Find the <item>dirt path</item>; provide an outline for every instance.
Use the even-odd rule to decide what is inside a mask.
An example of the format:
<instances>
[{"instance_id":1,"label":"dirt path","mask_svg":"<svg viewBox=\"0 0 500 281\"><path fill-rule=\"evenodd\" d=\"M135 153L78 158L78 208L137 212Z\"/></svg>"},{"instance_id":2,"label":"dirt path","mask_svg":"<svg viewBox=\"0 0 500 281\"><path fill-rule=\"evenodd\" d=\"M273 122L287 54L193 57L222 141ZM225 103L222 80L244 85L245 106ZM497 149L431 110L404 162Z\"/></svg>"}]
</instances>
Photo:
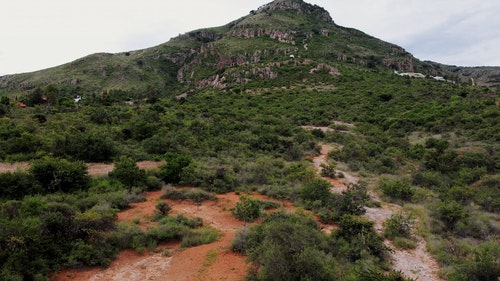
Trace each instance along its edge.
<instances>
[{"instance_id":1,"label":"dirt path","mask_svg":"<svg viewBox=\"0 0 500 281\"><path fill-rule=\"evenodd\" d=\"M358 179L354 176L348 172L336 169L336 173L341 172L344 174L344 178L340 179L338 178L334 179L327 177L323 178L328 181L333 185L331 191L336 193L340 193L346 189L348 185L357 183ZM319 175L322 169L321 165L329 163L327 161L328 153L334 149L338 148L340 147L336 147L326 144L321 145L321 150L320 154L312 159L314 165Z\"/></svg>"},{"instance_id":2,"label":"dirt path","mask_svg":"<svg viewBox=\"0 0 500 281\"><path fill-rule=\"evenodd\" d=\"M106 175L114 169L114 163L86 163L89 175L92 176ZM0 163L0 173L14 172L17 170L25 170L29 169L30 163L28 162L18 162L16 163ZM140 169L146 169L144 170L155 169L161 165L165 163L165 161L141 161L136 163Z\"/></svg>"},{"instance_id":3,"label":"dirt path","mask_svg":"<svg viewBox=\"0 0 500 281\"><path fill-rule=\"evenodd\" d=\"M11 172L11 173L16 171L17 170L27 170L29 167L29 163L27 162L19 162L15 163L0 163L0 173L6 173Z\"/></svg>"},{"instance_id":4,"label":"dirt path","mask_svg":"<svg viewBox=\"0 0 500 281\"><path fill-rule=\"evenodd\" d=\"M419 236L415 236L417 243L417 248L410 250L402 250L398 249L388 240L384 241L385 245L391 249L392 263L395 270L403 272L406 276L419 281L443 281L437 274L439 267L438 262L427 252L425 240ZM374 222L374 227L379 233L383 232L383 222L402 209L399 205L383 202L381 202L381 208L366 208L366 212L365 217L369 220ZM343 172L346 178L339 183L344 186L339 186L338 180L332 182L332 179L326 177L324 178L332 183L332 192L340 192L346 189L348 184L353 183L357 183L358 179L349 173ZM313 158L313 162L316 169L320 172L322 163L327 163L327 155L334 147L323 143L320 155ZM372 200L377 201L381 201L377 194L370 192Z\"/></svg>"}]
</instances>

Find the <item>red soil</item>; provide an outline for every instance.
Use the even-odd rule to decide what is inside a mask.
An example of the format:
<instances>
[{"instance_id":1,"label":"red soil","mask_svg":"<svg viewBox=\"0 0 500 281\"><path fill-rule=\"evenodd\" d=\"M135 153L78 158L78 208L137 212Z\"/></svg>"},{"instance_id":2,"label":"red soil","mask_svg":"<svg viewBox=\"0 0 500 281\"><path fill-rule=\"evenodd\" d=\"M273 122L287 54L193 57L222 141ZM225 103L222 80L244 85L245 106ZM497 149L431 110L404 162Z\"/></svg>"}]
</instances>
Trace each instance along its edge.
<instances>
[{"instance_id":1,"label":"red soil","mask_svg":"<svg viewBox=\"0 0 500 281\"><path fill-rule=\"evenodd\" d=\"M55 281L84 281L111 280L115 281L172 280L194 281L199 280L243 280L249 266L245 257L230 250L231 242L238 230L242 228L244 223L235 219L229 209L236 204L240 196L233 192L217 196L217 201L206 201L199 205L189 200L175 201L159 199L163 191L147 192L145 202L131 204L131 208L118 213L118 222L125 222L136 223L139 219L139 226L144 229L153 224L150 219L154 213L156 204L161 201L168 202L172 208L171 215L183 214L189 217L201 217L206 225L212 226L220 230L223 234L222 238L213 243L185 249L181 249L177 242L159 246L157 251L139 254L132 250L126 250L120 253L117 259L106 269L92 268L80 270L69 269L61 271L50 280ZM255 198L269 200L267 197L257 194L251 194ZM286 203L285 209L292 209L291 203ZM169 257L164 255L165 251L171 252Z\"/></svg>"}]
</instances>

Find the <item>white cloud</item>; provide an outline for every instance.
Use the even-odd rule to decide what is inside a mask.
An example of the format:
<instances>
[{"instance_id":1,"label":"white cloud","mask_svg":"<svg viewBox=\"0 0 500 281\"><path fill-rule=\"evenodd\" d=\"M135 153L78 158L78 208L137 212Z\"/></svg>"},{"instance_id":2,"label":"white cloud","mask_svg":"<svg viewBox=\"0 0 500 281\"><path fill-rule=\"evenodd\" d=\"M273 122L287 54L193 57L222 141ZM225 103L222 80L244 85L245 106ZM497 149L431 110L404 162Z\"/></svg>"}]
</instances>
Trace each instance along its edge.
<instances>
[{"instance_id":1,"label":"white cloud","mask_svg":"<svg viewBox=\"0 0 500 281\"><path fill-rule=\"evenodd\" d=\"M194 0L39 0L16 0L3 3L0 12L0 24L2 28L0 50L0 74L32 71L65 63L95 52L118 52L149 47L168 41L171 37L199 28L223 25L272 0L251 0L245 1L223 0L206 1ZM450 64L485 65L500 65L500 47L497 34L500 29L500 18L496 14L500 9L500 1L494 0L358 0L305 0L326 8L331 14L337 24L356 28L381 39L401 45L420 59L429 59Z\"/></svg>"}]
</instances>

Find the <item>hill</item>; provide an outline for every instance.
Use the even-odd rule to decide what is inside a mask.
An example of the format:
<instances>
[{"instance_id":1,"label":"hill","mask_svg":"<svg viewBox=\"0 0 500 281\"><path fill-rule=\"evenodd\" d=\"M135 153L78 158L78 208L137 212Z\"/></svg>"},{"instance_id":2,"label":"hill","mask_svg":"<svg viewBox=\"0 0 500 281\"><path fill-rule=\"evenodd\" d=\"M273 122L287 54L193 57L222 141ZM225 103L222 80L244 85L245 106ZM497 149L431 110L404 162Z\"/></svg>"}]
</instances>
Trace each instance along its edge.
<instances>
[{"instance_id":1,"label":"hill","mask_svg":"<svg viewBox=\"0 0 500 281\"><path fill-rule=\"evenodd\" d=\"M325 9L299 1L275 1L250 12L250 14L221 27L196 30L174 38L168 42L152 48L115 54L100 53L91 55L61 66L35 72L15 75L8 75L0 78L0 94L14 93L18 97L38 87L43 87L52 84L74 94L84 94L114 90L146 91L151 88L171 93L175 93L208 87L227 88L265 80L279 80L292 64L304 71L311 71L319 66L329 68L333 65L349 66L361 69L397 70L401 72L421 72L426 75L441 76L459 81L469 82L472 77L478 85L498 85L498 68L461 68L420 61L400 47L380 40L357 30L336 25Z\"/></svg>"},{"instance_id":2,"label":"hill","mask_svg":"<svg viewBox=\"0 0 500 281\"><path fill-rule=\"evenodd\" d=\"M225 215L242 219L246 225L236 232L232 228L231 254L249 257L248 280L406 280L392 256L406 257L413 252L426 253L407 260L405 267L413 274L427 272L418 280L476 280L497 281L500 274L500 89L460 81L461 73L474 77L476 84L497 78L480 79L482 68L466 73L461 69L418 60L403 49L353 29L338 26L324 9L298 0L275 0L224 26L192 31L153 48L117 54L95 54L62 66L38 72L3 77L0 102L0 158L9 171L0 174L0 280L46 280L50 274L63 268L106 267L124 249L163 251L168 257L197 251L164 251L163 244L179 240L181 249L219 240L221 226L187 212L171 216L172 204L188 200L191 209L218 205ZM204 277L228 250L211 244L205 258L197 256L201 270L187 275ZM172 201L150 199L147 214L127 221L116 221L124 211L146 199L149 190ZM423 270L408 264L427 256L426 249L438 263ZM237 202L214 204L216 194L244 195ZM113 170L105 175L90 177L88 167L102 165ZM142 170L136 163L145 159L160 164L157 170ZM274 200L265 203L250 196L258 193ZM280 203L293 202L295 211L280 207ZM279 208L273 215L263 212L264 208ZM30 168L12 171L12 167ZM230 240L227 235L218 242Z\"/></svg>"}]
</instances>

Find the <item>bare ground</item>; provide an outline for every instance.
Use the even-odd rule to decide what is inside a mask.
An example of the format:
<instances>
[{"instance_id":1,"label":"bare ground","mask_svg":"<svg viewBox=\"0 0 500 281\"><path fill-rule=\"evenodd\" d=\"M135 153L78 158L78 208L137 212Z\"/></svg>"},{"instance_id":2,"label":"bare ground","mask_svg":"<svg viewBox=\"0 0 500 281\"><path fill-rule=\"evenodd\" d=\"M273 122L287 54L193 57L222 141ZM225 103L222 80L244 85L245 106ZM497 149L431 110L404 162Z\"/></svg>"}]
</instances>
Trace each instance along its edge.
<instances>
[{"instance_id":1,"label":"bare ground","mask_svg":"<svg viewBox=\"0 0 500 281\"><path fill-rule=\"evenodd\" d=\"M156 204L160 201L168 202L172 207L171 215L183 214L189 217L201 217L206 225L210 225L220 230L223 234L222 238L213 243L185 249L181 249L177 243L171 243L159 246L156 251L139 254L132 250L122 251L116 260L106 269L92 268L81 270L64 270L50 280L55 281L147 281L184 280L188 281L203 280L243 280L248 268L248 264L245 257L230 250L231 241L238 230L242 227L243 223L235 219L230 212L230 208L239 200L239 196L234 193L218 195L218 201L206 201L199 205L189 200L179 201L164 200L160 199L162 191L147 192L146 202L132 203L131 208L118 213L118 221L131 222L139 220L139 226L144 229L152 225L150 218L154 213ZM254 193L253 197L263 197Z\"/></svg>"},{"instance_id":2,"label":"bare ground","mask_svg":"<svg viewBox=\"0 0 500 281\"><path fill-rule=\"evenodd\" d=\"M114 163L86 163L89 175L93 176L106 175L114 169ZM30 166L30 162L17 162L15 163L0 163L0 173L14 172L17 170L23 171L29 169ZM165 163L165 161L141 161L137 163L138 167L145 170L154 169L158 168L161 165Z\"/></svg>"}]
</instances>

